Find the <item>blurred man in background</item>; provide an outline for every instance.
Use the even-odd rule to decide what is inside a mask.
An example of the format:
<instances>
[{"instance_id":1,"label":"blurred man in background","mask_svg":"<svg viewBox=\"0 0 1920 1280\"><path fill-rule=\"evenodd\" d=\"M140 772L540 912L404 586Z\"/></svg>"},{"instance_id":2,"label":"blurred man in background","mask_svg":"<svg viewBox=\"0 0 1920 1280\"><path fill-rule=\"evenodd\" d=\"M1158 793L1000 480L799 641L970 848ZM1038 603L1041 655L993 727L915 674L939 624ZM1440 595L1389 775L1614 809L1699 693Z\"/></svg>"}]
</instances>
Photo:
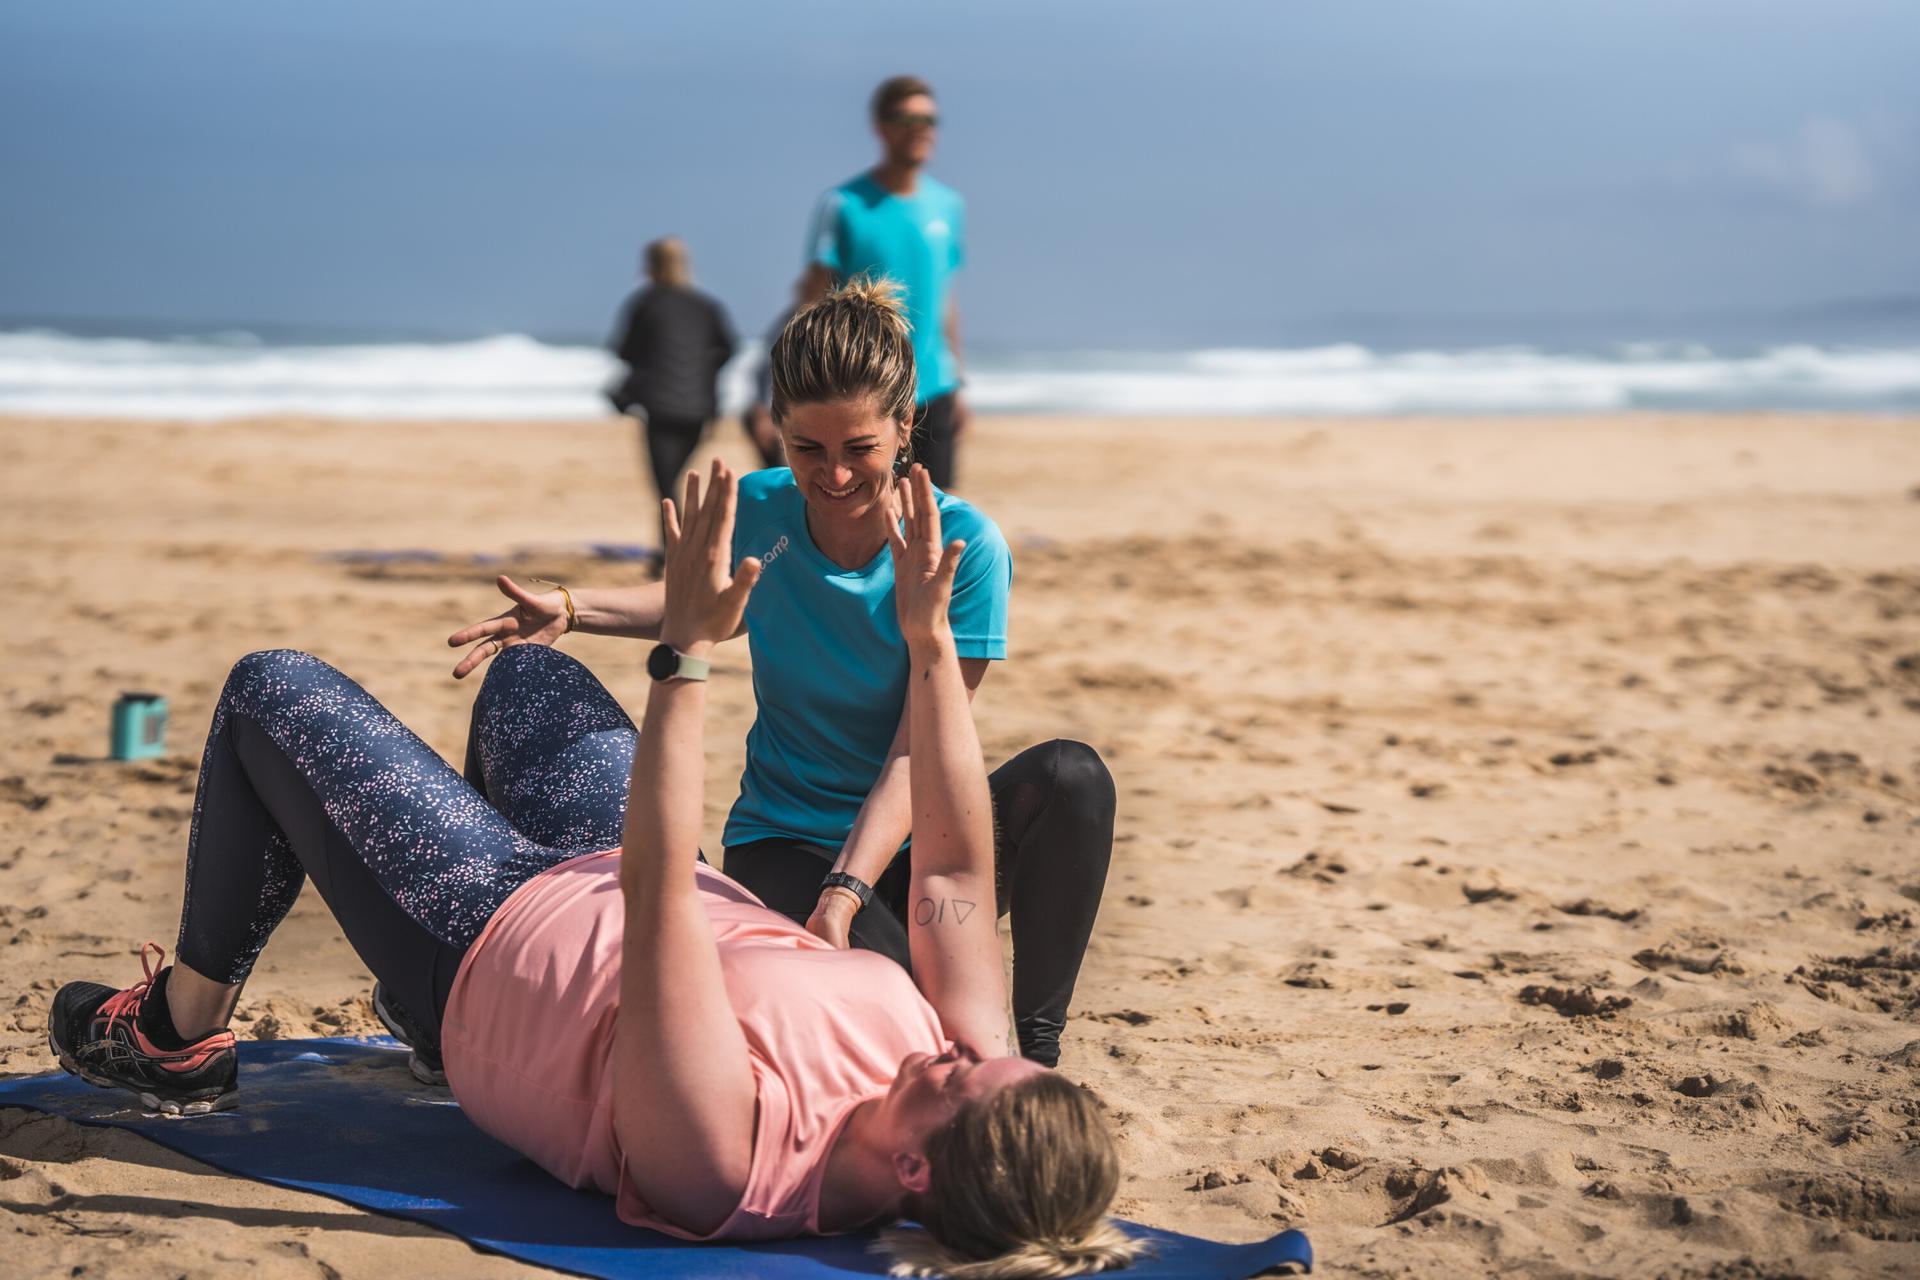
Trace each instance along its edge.
<instances>
[{"instance_id":1,"label":"blurred man in background","mask_svg":"<svg viewBox=\"0 0 1920 1280\"><path fill-rule=\"evenodd\" d=\"M628 368L627 376L607 394L617 411L642 419L643 446L657 491L662 497L675 492L675 479L686 466L709 420L717 414L717 375L733 354L735 337L721 304L692 287L690 258L684 243L673 236L649 243L644 252L644 271L648 284L629 298L610 348Z\"/></svg>"},{"instance_id":2,"label":"blurred man in background","mask_svg":"<svg viewBox=\"0 0 1920 1280\"><path fill-rule=\"evenodd\" d=\"M964 203L959 194L924 172L934 150L939 118L931 87L915 76L896 76L879 85L870 102L873 126L883 151L876 167L828 192L819 204L808 241L809 266L802 290L807 302L818 298L836 283L864 274L890 277L904 286L907 316L911 324L918 382L914 451L942 490L953 485L955 441L965 428L968 414L961 396L959 314L951 292L952 275L964 264Z\"/></svg>"},{"instance_id":3,"label":"blurred man in background","mask_svg":"<svg viewBox=\"0 0 1920 1280\"><path fill-rule=\"evenodd\" d=\"M771 413L772 388L771 350L786 325L799 308L809 301L809 277L804 275L795 282L792 301L785 307L767 331L753 373L751 400L742 415L743 428L761 457L763 468L786 466L784 444Z\"/></svg>"}]
</instances>

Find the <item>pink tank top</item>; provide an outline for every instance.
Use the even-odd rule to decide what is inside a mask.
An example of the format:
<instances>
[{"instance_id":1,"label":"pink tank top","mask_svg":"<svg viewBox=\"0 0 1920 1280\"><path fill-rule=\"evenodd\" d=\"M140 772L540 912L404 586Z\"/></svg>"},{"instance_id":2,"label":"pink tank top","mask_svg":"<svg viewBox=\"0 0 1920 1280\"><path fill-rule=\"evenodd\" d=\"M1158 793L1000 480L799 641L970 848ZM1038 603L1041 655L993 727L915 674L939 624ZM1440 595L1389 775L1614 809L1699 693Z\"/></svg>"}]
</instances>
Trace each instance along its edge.
<instances>
[{"instance_id":1,"label":"pink tank top","mask_svg":"<svg viewBox=\"0 0 1920 1280\"><path fill-rule=\"evenodd\" d=\"M741 886L704 864L696 867L698 890L714 927L729 1000L747 1041L757 1101L753 1155L745 1194L731 1215L712 1234L700 1237L658 1217L627 1178L613 1120L613 1048L624 918L618 849L571 859L522 885L497 912L464 958L452 989L442 1031L444 1064L453 1093L472 1122L570 1184L614 1194L620 1219L686 1239L767 1239L817 1233L821 1183L832 1142L857 1103L885 1092L908 1053L946 1049L939 1019L903 969L873 952L835 949L768 908Z\"/></svg>"}]
</instances>

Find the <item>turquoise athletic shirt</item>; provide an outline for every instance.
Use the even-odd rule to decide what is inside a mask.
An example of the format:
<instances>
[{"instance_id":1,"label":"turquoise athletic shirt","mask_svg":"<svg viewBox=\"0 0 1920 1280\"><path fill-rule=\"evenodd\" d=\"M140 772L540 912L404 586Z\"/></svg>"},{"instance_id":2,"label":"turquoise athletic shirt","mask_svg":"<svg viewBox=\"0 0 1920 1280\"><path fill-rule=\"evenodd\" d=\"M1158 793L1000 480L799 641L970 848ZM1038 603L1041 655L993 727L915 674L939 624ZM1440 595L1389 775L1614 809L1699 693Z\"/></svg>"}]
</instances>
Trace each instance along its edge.
<instances>
[{"instance_id":1,"label":"turquoise athletic shirt","mask_svg":"<svg viewBox=\"0 0 1920 1280\"><path fill-rule=\"evenodd\" d=\"M765 569L749 598L745 616L758 714L747 736L746 768L722 838L727 847L782 836L838 851L879 774L905 707L910 660L896 618L891 553L884 547L868 565L851 571L834 564L814 545L806 524L804 499L788 468L752 471L740 480L732 553L735 564L749 555L761 558ZM938 501L946 539L966 538L949 609L958 655L965 658L1004 659L1012 565L1009 549L997 526L964 500L941 492Z\"/></svg>"},{"instance_id":2,"label":"turquoise athletic shirt","mask_svg":"<svg viewBox=\"0 0 1920 1280\"><path fill-rule=\"evenodd\" d=\"M862 274L889 277L904 286L907 316L911 324L918 383L916 398L922 404L959 386L957 361L946 340L945 323L953 274L964 264L964 201L956 191L929 177L920 176L914 195L900 196L887 191L866 174L827 192L818 206L808 244L809 262L827 266L841 282Z\"/></svg>"}]
</instances>

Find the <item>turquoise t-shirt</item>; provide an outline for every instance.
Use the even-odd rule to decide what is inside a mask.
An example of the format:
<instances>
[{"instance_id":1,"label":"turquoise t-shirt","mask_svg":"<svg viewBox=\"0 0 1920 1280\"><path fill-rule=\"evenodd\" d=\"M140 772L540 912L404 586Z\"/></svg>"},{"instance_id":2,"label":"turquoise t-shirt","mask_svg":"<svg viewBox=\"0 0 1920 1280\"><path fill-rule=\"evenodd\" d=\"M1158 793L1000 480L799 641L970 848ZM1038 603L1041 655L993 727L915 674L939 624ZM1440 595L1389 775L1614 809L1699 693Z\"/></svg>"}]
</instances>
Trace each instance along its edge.
<instances>
[{"instance_id":1,"label":"turquoise t-shirt","mask_svg":"<svg viewBox=\"0 0 1920 1280\"><path fill-rule=\"evenodd\" d=\"M818 206L808 242L808 261L827 266L841 282L862 274L890 277L904 287L907 318L911 324L918 383L916 397L921 404L955 389L959 383L957 361L946 340L945 323L953 274L964 264L964 202L957 192L932 178L921 175L912 196L897 196L864 174L826 193Z\"/></svg>"},{"instance_id":2,"label":"turquoise t-shirt","mask_svg":"<svg viewBox=\"0 0 1920 1280\"><path fill-rule=\"evenodd\" d=\"M758 713L747 737L746 768L722 838L727 847L782 836L838 851L879 774L905 707L909 660L896 618L892 556L885 547L863 568L848 570L833 563L815 546L806 524L805 501L788 468L751 472L740 479L732 553L734 564L750 555L762 559L764 570L748 601L745 617ZM939 493L944 536L968 541L956 573L949 614L959 657L1004 659L1012 565L1010 550L996 525L965 501Z\"/></svg>"}]
</instances>

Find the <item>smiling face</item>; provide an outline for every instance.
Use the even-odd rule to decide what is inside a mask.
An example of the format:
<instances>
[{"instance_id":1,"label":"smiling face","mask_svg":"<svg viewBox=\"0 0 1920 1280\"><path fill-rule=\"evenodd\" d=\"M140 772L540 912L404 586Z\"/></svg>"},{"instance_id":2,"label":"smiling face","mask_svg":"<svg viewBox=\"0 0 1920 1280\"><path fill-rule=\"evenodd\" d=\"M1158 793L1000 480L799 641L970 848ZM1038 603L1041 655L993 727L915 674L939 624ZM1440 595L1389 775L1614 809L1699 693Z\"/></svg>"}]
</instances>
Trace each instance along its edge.
<instances>
[{"instance_id":1,"label":"smiling face","mask_svg":"<svg viewBox=\"0 0 1920 1280\"><path fill-rule=\"evenodd\" d=\"M868 398L791 405L780 425L790 467L808 506L815 519L852 525L871 518L890 492L896 459L908 444L910 425L877 413Z\"/></svg>"}]
</instances>

